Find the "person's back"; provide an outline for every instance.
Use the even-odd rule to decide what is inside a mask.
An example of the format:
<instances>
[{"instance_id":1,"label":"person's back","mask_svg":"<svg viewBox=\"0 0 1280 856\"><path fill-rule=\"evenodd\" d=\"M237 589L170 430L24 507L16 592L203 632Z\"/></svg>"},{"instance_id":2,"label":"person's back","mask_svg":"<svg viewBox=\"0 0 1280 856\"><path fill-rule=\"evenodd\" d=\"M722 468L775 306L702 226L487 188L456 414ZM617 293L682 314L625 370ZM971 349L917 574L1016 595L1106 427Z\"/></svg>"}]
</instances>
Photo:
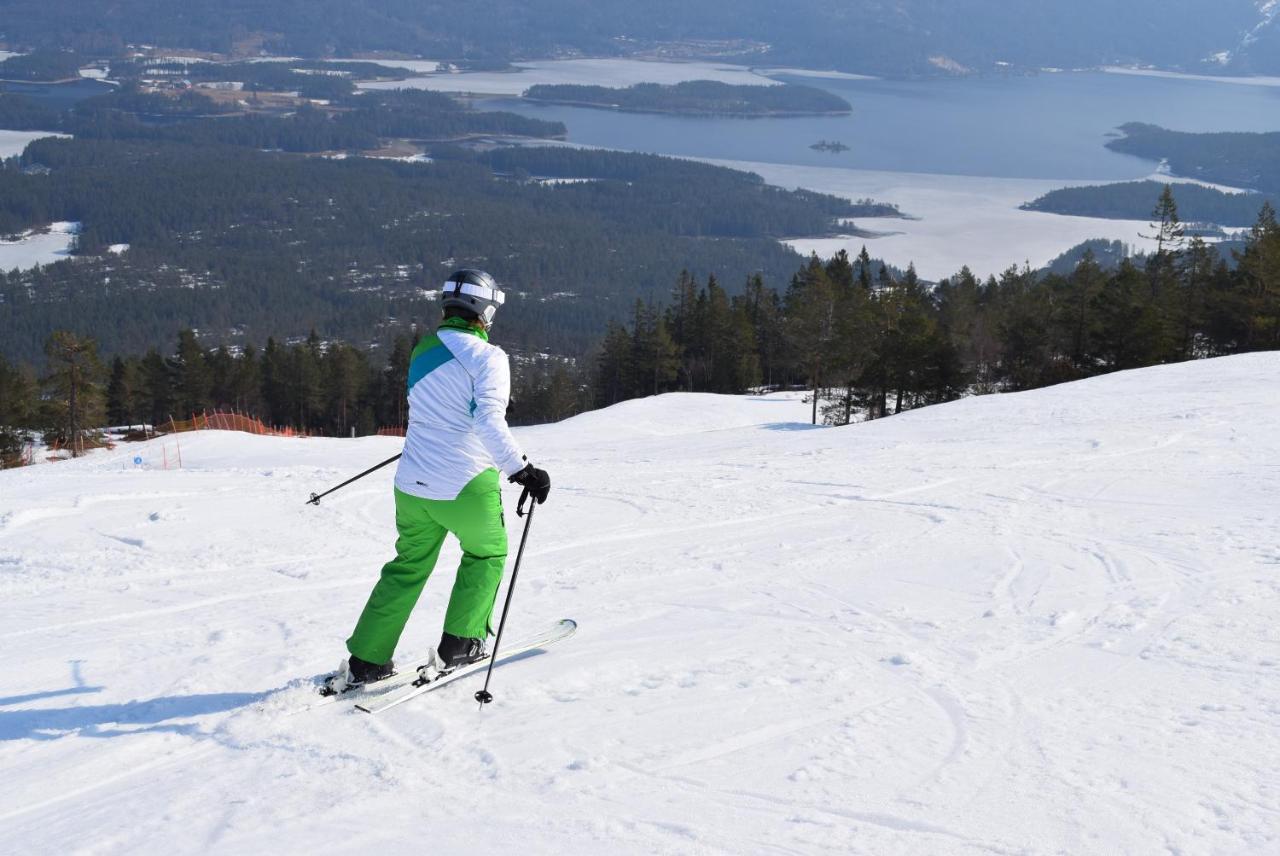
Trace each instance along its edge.
<instances>
[{"instance_id":1,"label":"person's back","mask_svg":"<svg viewBox=\"0 0 1280 856\"><path fill-rule=\"evenodd\" d=\"M488 343L486 331L458 316L446 318L438 332L425 338L415 349L409 367L409 423L404 451L397 473L396 487L407 493L429 499L453 499L468 482L485 469L495 466L509 477L523 469L527 462L506 425L505 414L509 399L510 377L508 356L500 348Z\"/></svg>"}]
</instances>

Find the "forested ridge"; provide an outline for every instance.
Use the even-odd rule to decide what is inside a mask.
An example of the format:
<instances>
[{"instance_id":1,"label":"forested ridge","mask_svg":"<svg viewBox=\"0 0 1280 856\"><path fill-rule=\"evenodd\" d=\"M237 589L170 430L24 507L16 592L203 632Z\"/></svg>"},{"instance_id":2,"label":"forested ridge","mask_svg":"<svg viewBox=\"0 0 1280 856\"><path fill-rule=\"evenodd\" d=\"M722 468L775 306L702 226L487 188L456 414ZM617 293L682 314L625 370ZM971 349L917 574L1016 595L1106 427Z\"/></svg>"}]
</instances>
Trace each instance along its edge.
<instances>
[{"instance_id":1,"label":"forested ridge","mask_svg":"<svg viewBox=\"0 0 1280 856\"><path fill-rule=\"evenodd\" d=\"M1133 220L1144 220L1158 200L1166 184L1150 180L1064 188L1052 191L1025 205L1024 209L1067 215ZM1234 228L1247 227L1255 222L1263 205L1269 203L1274 207L1280 200L1277 196L1249 193L1229 193L1210 187L1175 181L1174 186L1182 216L1188 222Z\"/></svg>"},{"instance_id":2,"label":"forested ridge","mask_svg":"<svg viewBox=\"0 0 1280 856\"><path fill-rule=\"evenodd\" d=\"M250 147L132 139L44 139L30 145L21 160L0 171L0 233L60 220L81 221L80 258L32 270L0 274L0 299L5 307L2 351L11 357L33 359L48 333L76 317L102 321L101 345L109 353L143 348L185 325L228 339L302 336L314 325L326 336L368 343L387 322L425 317L432 305L425 295L451 267L469 264L488 268L516 290L511 336L562 353L580 353L619 303L661 292L681 268L741 277L756 269L782 280L798 258L775 239L788 235L824 233L857 209L833 197L779 190L744 172L650 156L582 153L578 176L592 177L595 164L609 164L597 181L556 186L496 175L482 157L454 148L433 164L413 164L363 158L336 160L258 151ZM606 177L626 164L647 176L642 182ZM112 244L130 244L125 256L102 254ZM558 163L573 163L575 153L557 153Z\"/></svg>"},{"instance_id":3,"label":"forested ridge","mask_svg":"<svg viewBox=\"0 0 1280 856\"><path fill-rule=\"evenodd\" d=\"M1173 173L1233 187L1246 188L1269 193L1280 193L1280 132L1263 133L1239 132L1194 133L1174 131L1143 123L1131 123L1121 126L1124 136L1107 142L1107 147L1116 151L1153 160L1167 160Z\"/></svg>"},{"instance_id":4,"label":"forested ridge","mask_svg":"<svg viewBox=\"0 0 1280 856\"><path fill-rule=\"evenodd\" d=\"M79 78L79 68L84 64L85 59L71 51L47 49L10 57L0 62L0 80L32 81L36 82L55 81Z\"/></svg>"},{"instance_id":5,"label":"forested ridge","mask_svg":"<svg viewBox=\"0 0 1280 856\"><path fill-rule=\"evenodd\" d=\"M108 4L53 0L0 0L0 20L12 45L70 47L88 55L120 55L130 43L253 55L260 51L309 57L350 56L379 51L444 59L499 63L514 59L584 54L618 55L640 51L684 56L709 54L754 64L787 65L893 75L940 74L939 56L961 67L992 71L1000 61L1027 68L1138 64L1214 70L1203 58L1230 50L1225 71L1274 72L1280 68L1274 25L1241 40L1261 19L1256 0L1221 0L1213 5L1185 0L1042 0L1031 15L1024 0L801 0L785 4L762 0L673 3L668 0L637 0L584 3L579 0L481 0L464 4L417 0L187 0L176 15L172 3L159 0L121 0Z\"/></svg>"}]
</instances>

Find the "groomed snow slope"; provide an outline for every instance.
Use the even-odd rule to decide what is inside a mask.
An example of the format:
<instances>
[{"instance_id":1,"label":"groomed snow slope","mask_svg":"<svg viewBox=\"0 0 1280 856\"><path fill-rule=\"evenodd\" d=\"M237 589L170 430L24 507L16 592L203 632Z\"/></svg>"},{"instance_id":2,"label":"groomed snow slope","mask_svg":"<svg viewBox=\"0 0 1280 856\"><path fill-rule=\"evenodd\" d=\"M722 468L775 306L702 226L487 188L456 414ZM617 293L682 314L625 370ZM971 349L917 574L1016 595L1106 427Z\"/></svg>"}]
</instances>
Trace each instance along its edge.
<instances>
[{"instance_id":1,"label":"groomed snow slope","mask_svg":"<svg viewBox=\"0 0 1280 856\"><path fill-rule=\"evenodd\" d=\"M0 473L0 782L0 851L19 853L311 853L514 853L1219 854L1280 852L1280 403L1280 353L1154 368L1023 394L972 399L844 429L804 430L802 401L666 396L519 433L556 482L551 501L539 510L514 603L512 634L566 615L581 621L575 639L495 672L496 703L479 713L466 682L372 719L336 705L291 715L309 700L305 679L331 668L393 538L389 472L382 472L311 508L304 497L396 452L398 440L283 440L214 432L182 438L183 471L134 468L135 446L74 462ZM436 640L457 551L450 547L407 632L401 654L420 652Z\"/></svg>"}]
</instances>

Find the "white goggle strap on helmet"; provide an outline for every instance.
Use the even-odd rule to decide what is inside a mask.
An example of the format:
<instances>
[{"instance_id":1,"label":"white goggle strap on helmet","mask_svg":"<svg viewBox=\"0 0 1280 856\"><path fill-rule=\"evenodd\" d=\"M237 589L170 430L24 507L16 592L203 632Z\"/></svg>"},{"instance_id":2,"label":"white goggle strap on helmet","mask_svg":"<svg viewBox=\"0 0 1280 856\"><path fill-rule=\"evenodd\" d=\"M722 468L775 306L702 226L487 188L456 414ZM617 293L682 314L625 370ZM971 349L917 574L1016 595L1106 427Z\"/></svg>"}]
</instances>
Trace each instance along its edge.
<instances>
[{"instance_id":1,"label":"white goggle strap on helmet","mask_svg":"<svg viewBox=\"0 0 1280 856\"><path fill-rule=\"evenodd\" d=\"M505 302L505 294L500 290L470 283L465 283L454 281L447 281L444 285L445 293L463 294L492 302L493 304L500 305Z\"/></svg>"}]
</instances>

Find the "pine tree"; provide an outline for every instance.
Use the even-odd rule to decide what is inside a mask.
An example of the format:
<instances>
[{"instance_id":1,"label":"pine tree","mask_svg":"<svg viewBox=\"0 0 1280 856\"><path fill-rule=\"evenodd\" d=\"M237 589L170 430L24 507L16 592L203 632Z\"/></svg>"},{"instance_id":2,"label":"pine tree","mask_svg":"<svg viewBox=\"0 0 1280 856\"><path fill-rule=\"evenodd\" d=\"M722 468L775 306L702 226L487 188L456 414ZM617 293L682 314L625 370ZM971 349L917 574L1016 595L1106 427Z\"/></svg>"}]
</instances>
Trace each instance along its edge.
<instances>
[{"instance_id":1,"label":"pine tree","mask_svg":"<svg viewBox=\"0 0 1280 856\"><path fill-rule=\"evenodd\" d=\"M857 284L865 291L869 292L872 287L871 264L871 259L864 243L857 258Z\"/></svg>"},{"instance_id":2,"label":"pine tree","mask_svg":"<svg viewBox=\"0 0 1280 856\"><path fill-rule=\"evenodd\" d=\"M1186 360L1205 355L1207 345L1204 331L1207 325L1209 296L1211 291L1219 258L1216 250L1198 237L1194 237L1180 259L1177 286L1169 296L1170 316L1174 338L1172 359Z\"/></svg>"},{"instance_id":3,"label":"pine tree","mask_svg":"<svg viewBox=\"0 0 1280 856\"><path fill-rule=\"evenodd\" d=\"M678 380L682 378L682 384L687 391L694 391L694 368L691 361L700 346L697 336L701 326L699 292L696 282L687 270L682 270L672 293L672 300L665 313L665 326L674 346L678 363Z\"/></svg>"},{"instance_id":4,"label":"pine tree","mask_svg":"<svg viewBox=\"0 0 1280 856\"><path fill-rule=\"evenodd\" d=\"M785 298L786 326L789 344L807 378L812 398L812 422L817 425L819 401L822 396L824 375L837 334L837 295L823 265L816 255L812 255L807 264L793 278Z\"/></svg>"},{"instance_id":5,"label":"pine tree","mask_svg":"<svg viewBox=\"0 0 1280 856\"><path fill-rule=\"evenodd\" d=\"M235 388L236 360L225 345L218 348L213 354L208 356L206 360L209 378L209 403L214 409L219 411L233 408L235 401Z\"/></svg>"},{"instance_id":6,"label":"pine tree","mask_svg":"<svg viewBox=\"0 0 1280 856\"><path fill-rule=\"evenodd\" d=\"M635 385L630 392L630 396L658 394L667 391L677 379L680 364L678 351L664 320L652 304L644 304L638 299L633 308L631 364L634 372L633 381Z\"/></svg>"},{"instance_id":7,"label":"pine tree","mask_svg":"<svg viewBox=\"0 0 1280 856\"><path fill-rule=\"evenodd\" d=\"M408 425L407 392L409 367L415 338L408 334L398 334L394 337L387 361L380 374L376 409L376 418L382 426L402 428Z\"/></svg>"},{"instance_id":8,"label":"pine tree","mask_svg":"<svg viewBox=\"0 0 1280 856\"><path fill-rule=\"evenodd\" d=\"M38 422L38 386L33 374L28 367L11 365L0 354L0 468L19 462L26 434L22 429L35 427Z\"/></svg>"},{"instance_id":9,"label":"pine tree","mask_svg":"<svg viewBox=\"0 0 1280 856\"><path fill-rule=\"evenodd\" d=\"M1100 362L1109 370L1120 370L1156 364L1169 352L1168 327L1147 286L1145 275L1128 260L1124 260L1094 300L1094 313L1098 321L1095 335Z\"/></svg>"},{"instance_id":10,"label":"pine tree","mask_svg":"<svg viewBox=\"0 0 1280 856\"><path fill-rule=\"evenodd\" d=\"M107 417L110 424L132 427L146 423L149 413L149 405L144 380L142 361L136 357L122 358L118 356L113 359L107 391Z\"/></svg>"},{"instance_id":11,"label":"pine tree","mask_svg":"<svg viewBox=\"0 0 1280 856\"><path fill-rule=\"evenodd\" d=\"M152 426L159 427L173 418L174 397L172 373L168 363L155 348L151 348L143 358L141 366L141 383L143 391L144 413Z\"/></svg>"},{"instance_id":12,"label":"pine tree","mask_svg":"<svg viewBox=\"0 0 1280 856\"><path fill-rule=\"evenodd\" d=\"M786 380L784 372L785 354L785 335L781 300L775 290L766 287L763 276L757 273L749 276L741 300L742 310L751 329L756 346L757 364L762 383L772 388Z\"/></svg>"},{"instance_id":13,"label":"pine tree","mask_svg":"<svg viewBox=\"0 0 1280 856\"><path fill-rule=\"evenodd\" d=\"M824 422L845 426L853 420L855 411L866 406L866 395L860 383L874 357L875 331L871 305L872 297L869 285L868 261L859 260L856 269L847 267L846 259L838 254L825 266L836 292L836 327L829 360L828 375L833 381L830 401L823 409Z\"/></svg>"},{"instance_id":14,"label":"pine tree","mask_svg":"<svg viewBox=\"0 0 1280 856\"><path fill-rule=\"evenodd\" d=\"M261 393L268 422L276 427L292 424L293 412L287 351L279 346L273 337L269 337L263 352L261 367Z\"/></svg>"},{"instance_id":15,"label":"pine tree","mask_svg":"<svg viewBox=\"0 0 1280 856\"><path fill-rule=\"evenodd\" d=\"M1166 184L1152 213L1153 222L1149 225L1153 233L1142 236L1157 241L1156 258L1168 253L1176 255L1183 247L1185 240L1185 230L1179 218L1178 209L1171 184Z\"/></svg>"},{"instance_id":16,"label":"pine tree","mask_svg":"<svg viewBox=\"0 0 1280 856\"><path fill-rule=\"evenodd\" d=\"M235 359L230 384L230 405L234 410L258 417L262 416L262 384L261 365L256 348L251 344L246 344L240 356Z\"/></svg>"},{"instance_id":17,"label":"pine tree","mask_svg":"<svg viewBox=\"0 0 1280 856\"><path fill-rule=\"evenodd\" d=\"M192 329L179 330L177 349L172 363L174 378L175 406L180 419L189 419L208 409L211 386L211 376L204 351Z\"/></svg>"},{"instance_id":18,"label":"pine tree","mask_svg":"<svg viewBox=\"0 0 1280 856\"><path fill-rule=\"evenodd\" d=\"M291 423L305 430L315 430L321 426L323 417L323 346L317 332L313 328L307 339L302 345L291 348L288 355L289 380L295 406L292 412Z\"/></svg>"},{"instance_id":19,"label":"pine tree","mask_svg":"<svg viewBox=\"0 0 1280 856\"><path fill-rule=\"evenodd\" d=\"M1244 252L1239 257L1239 271L1243 287L1242 309L1247 319L1242 346L1245 351L1280 348L1280 229L1275 210L1270 203L1265 203L1249 235Z\"/></svg>"},{"instance_id":20,"label":"pine tree","mask_svg":"<svg viewBox=\"0 0 1280 856\"><path fill-rule=\"evenodd\" d=\"M98 359L96 342L92 338L78 336L68 331L58 329L45 342L45 352L51 367L45 381L52 394L49 403L53 407L52 420L56 427L54 433L71 447L73 457L82 454L89 426L98 425L105 414L102 390L100 384L102 367Z\"/></svg>"},{"instance_id":21,"label":"pine tree","mask_svg":"<svg viewBox=\"0 0 1280 856\"><path fill-rule=\"evenodd\" d=\"M368 374L363 352L347 345L340 343L330 346L323 358L323 392L327 408L327 421L329 429L339 436L346 436L354 427Z\"/></svg>"},{"instance_id":22,"label":"pine tree","mask_svg":"<svg viewBox=\"0 0 1280 856\"><path fill-rule=\"evenodd\" d=\"M999 316L998 329L1001 346L1000 367L1010 390L1032 389L1046 384L1052 373L1055 353L1050 322L1050 301L1045 289L1039 286L1035 274L1026 267L1020 269L1015 266L1005 270L999 282Z\"/></svg>"},{"instance_id":23,"label":"pine tree","mask_svg":"<svg viewBox=\"0 0 1280 856\"><path fill-rule=\"evenodd\" d=\"M634 370L632 337L624 327L616 322L610 322L595 361L596 371L596 407L606 407L632 397L634 388Z\"/></svg>"},{"instance_id":24,"label":"pine tree","mask_svg":"<svg viewBox=\"0 0 1280 856\"><path fill-rule=\"evenodd\" d=\"M1081 377L1093 371L1094 333L1096 322L1093 312L1096 299L1106 285L1106 275L1097 261L1093 251L1088 249L1065 282L1063 299L1056 309L1056 323L1065 333L1063 349Z\"/></svg>"}]
</instances>

